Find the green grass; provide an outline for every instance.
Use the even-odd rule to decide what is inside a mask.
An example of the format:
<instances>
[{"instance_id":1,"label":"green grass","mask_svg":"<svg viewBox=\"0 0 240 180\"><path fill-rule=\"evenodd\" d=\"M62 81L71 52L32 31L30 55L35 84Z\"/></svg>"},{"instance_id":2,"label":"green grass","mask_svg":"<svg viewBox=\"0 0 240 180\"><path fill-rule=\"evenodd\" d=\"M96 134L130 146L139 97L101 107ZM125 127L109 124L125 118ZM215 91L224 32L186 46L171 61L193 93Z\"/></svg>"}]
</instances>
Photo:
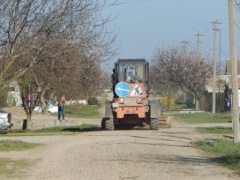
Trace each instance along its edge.
<instances>
[{"instance_id":1,"label":"green grass","mask_svg":"<svg viewBox=\"0 0 240 180\"><path fill-rule=\"evenodd\" d=\"M0 136L37 136L41 135L42 136L47 135L64 134L70 134L80 132L96 130L97 128L97 126L96 125L86 124L81 124L83 125L75 126L65 126L57 127L45 128L34 130L10 130L6 133L8 134L1 135L0 133Z\"/></svg>"},{"instance_id":2,"label":"green grass","mask_svg":"<svg viewBox=\"0 0 240 180\"><path fill-rule=\"evenodd\" d=\"M31 149L35 148L40 146L40 144L32 143L27 143L27 142L12 140L14 141L5 140L1 140L0 143L0 152L5 151L19 151Z\"/></svg>"},{"instance_id":3,"label":"green grass","mask_svg":"<svg viewBox=\"0 0 240 180\"><path fill-rule=\"evenodd\" d=\"M74 105L67 105L69 106L65 106L65 110L66 116L76 118L78 117L83 118L99 118L100 116L99 110L99 106L90 106Z\"/></svg>"},{"instance_id":4,"label":"green grass","mask_svg":"<svg viewBox=\"0 0 240 180\"><path fill-rule=\"evenodd\" d=\"M197 123L229 123L231 120L231 114L227 113L212 114L208 113L190 113L188 114L173 114L174 118L185 122L188 123L192 124Z\"/></svg>"},{"instance_id":5,"label":"green grass","mask_svg":"<svg viewBox=\"0 0 240 180\"><path fill-rule=\"evenodd\" d=\"M192 114L191 113L187 114L177 114L173 115L175 119L177 119L187 123L191 124L212 123L230 123L231 118L231 114L227 113L212 114L208 113L196 113ZM232 128L218 127L210 127L208 128L197 128L197 131L201 133L214 134L232 134L233 132Z\"/></svg>"},{"instance_id":6,"label":"green grass","mask_svg":"<svg viewBox=\"0 0 240 180\"><path fill-rule=\"evenodd\" d=\"M212 158L213 161L223 164L237 171L238 172L240 172L240 143L233 143L233 141L218 139L219 140L207 141L209 142L203 141L198 141L194 143L197 147L201 149L210 153L213 153L216 157Z\"/></svg>"},{"instance_id":7,"label":"green grass","mask_svg":"<svg viewBox=\"0 0 240 180\"><path fill-rule=\"evenodd\" d=\"M18 177L24 175L22 170L26 167L30 166L31 165L29 161L23 160L19 160L4 158L0 158L0 178L2 179L6 179L11 177L18 176ZM0 152L18 151L22 151L32 149L41 146L42 144L33 143L29 143L21 141L11 140L1 140L0 143Z\"/></svg>"},{"instance_id":8,"label":"green grass","mask_svg":"<svg viewBox=\"0 0 240 180\"><path fill-rule=\"evenodd\" d=\"M210 128L197 128L197 131L201 133L208 134L233 134L233 130L232 128L218 127L212 127Z\"/></svg>"},{"instance_id":9,"label":"green grass","mask_svg":"<svg viewBox=\"0 0 240 180\"><path fill-rule=\"evenodd\" d=\"M75 126L59 127L45 128L37 130L34 130L35 133L54 133L69 132L81 132L94 130L98 127L96 125L84 124L83 124L79 126Z\"/></svg>"},{"instance_id":10,"label":"green grass","mask_svg":"<svg viewBox=\"0 0 240 180\"><path fill-rule=\"evenodd\" d=\"M222 164L235 170L240 173L240 143L233 143L233 141L225 140L217 139L219 140L203 141L198 141L194 143L197 147L205 151L213 154L214 156L211 160ZM208 113L195 113L193 114L176 114L175 113L174 118L185 122L188 123L194 124L195 123L230 123L231 119L231 114L227 113L223 114L224 113L214 114L215 115ZM232 134L233 132L232 128L218 127L210 127L208 128L197 128L197 131L201 133L210 134Z\"/></svg>"},{"instance_id":11,"label":"green grass","mask_svg":"<svg viewBox=\"0 0 240 180\"><path fill-rule=\"evenodd\" d=\"M0 158L0 178L2 179L6 179L11 178L16 176L19 177L23 177L24 175L23 169L26 167L30 166L31 164L25 160L15 160L4 158Z\"/></svg>"}]
</instances>

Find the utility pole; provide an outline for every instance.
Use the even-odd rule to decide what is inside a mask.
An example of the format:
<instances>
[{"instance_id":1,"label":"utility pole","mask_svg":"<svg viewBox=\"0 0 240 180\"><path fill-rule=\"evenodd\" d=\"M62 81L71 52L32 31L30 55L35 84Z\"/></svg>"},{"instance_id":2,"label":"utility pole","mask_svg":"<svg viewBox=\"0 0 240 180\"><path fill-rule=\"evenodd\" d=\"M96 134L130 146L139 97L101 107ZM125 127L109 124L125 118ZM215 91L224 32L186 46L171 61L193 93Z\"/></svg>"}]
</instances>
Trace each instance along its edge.
<instances>
[{"instance_id":1,"label":"utility pole","mask_svg":"<svg viewBox=\"0 0 240 180\"><path fill-rule=\"evenodd\" d=\"M232 93L233 91L232 100L232 116L234 135L234 142L236 143L240 142L239 131L239 111L238 92L238 87L237 68L237 62L236 43L236 38L235 25L234 4L234 0L228 0L229 16L229 25L230 43L231 60L232 76Z\"/></svg>"},{"instance_id":2,"label":"utility pole","mask_svg":"<svg viewBox=\"0 0 240 180\"><path fill-rule=\"evenodd\" d=\"M223 70L221 69L222 65L222 54L221 56L222 52L222 47L221 42L222 44L222 40L221 35L222 37L221 33L221 29L219 29L219 42L220 40L219 45L219 62L218 69L221 70L221 74L224 74Z\"/></svg>"},{"instance_id":3,"label":"utility pole","mask_svg":"<svg viewBox=\"0 0 240 180\"><path fill-rule=\"evenodd\" d=\"M200 49L200 44L202 43L201 38L202 37L205 35L201 34L200 30L197 34L194 35L197 36L198 50L198 54L199 58L198 56L199 60L198 58L198 63L200 63L200 60L201 56L200 58L201 54ZM195 108L198 112L199 108L199 102L195 97L195 102L196 108Z\"/></svg>"},{"instance_id":4,"label":"utility pole","mask_svg":"<svg viewBox=\"0 0 240 180\"><path fill-rule=\"evenodd\" d=\"M201 34L200 30L197 34L194 35L197 36L198 40L197 39L198 47L198 53L199 57L201 53L200 50L200 44L202 43L201 38L202 37L205 35Z\"/></svg>"},{"instance_id":5,"label":"utility pole","mask_svg":"<svg viewBox=\"0 0 240 180\"><path fill-rule=\"evenodd\" d=\"M186 54L187 56L186 52L187 54L187 49L186 51L188 42L186 40L182 40L180 43L182 44L182 47L184 62L187 57ZM186 100L186 94L184 91L184 98L183 96L184 99L184 103Z\"/></svg>"},{"instance_id":6,"label":"utility pole","mask_svg":"<svg viewBox=\"0 0 240 180\"><path fill-rule=\"evenodd\" d=\"M217 44L217 31L219 31L218 26L220 24L222 24L216 20L214 22L210 22L213 24L214 36L214 48L213 52L214 56L213 65L213 93L212 98L213 96L212 101L212 114L215 114L216 110L216 70L217 64L216 66L217 62L217 48L216 50Z\"/></svg>"},{"instance_id":7,"label":"utility pole","mask_svg":"<svg viewBox=\"0 0 240 180\"><path fill-rule=\"evenodd\" d=\"M188 42L186 40L182 40L180 43L182 44L182 48L185 56L186 53L186 50Z\"/></svg>"}]
</instances>

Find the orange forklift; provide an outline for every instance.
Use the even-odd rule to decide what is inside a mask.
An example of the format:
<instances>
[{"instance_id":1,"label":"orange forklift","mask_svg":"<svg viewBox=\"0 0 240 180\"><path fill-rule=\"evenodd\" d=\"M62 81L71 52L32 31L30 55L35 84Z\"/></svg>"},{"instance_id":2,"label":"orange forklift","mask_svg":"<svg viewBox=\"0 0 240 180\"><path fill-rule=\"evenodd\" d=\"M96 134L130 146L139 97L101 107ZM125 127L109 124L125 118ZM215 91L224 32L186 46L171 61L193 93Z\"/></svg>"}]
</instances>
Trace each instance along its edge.
<instances>
[{"instance_id":1,"label":"orange forklift","mask_svg":"<svg viewBox=\"0 0 240 180\"><path fill-rule=\"evenodd\" d=\"M161 104L159 98L149 98L150 91L149 70L149 63L144 59L119 59L115 64L113 71L112 77L112 81L113 99L105 102L106 107L105 112L105 116L102 120L101 126L103 130L114 130L120 127L130 127L139 126L141 127L149 125L151 130L158 130L160 121L161 113Z\"/></svg>"}]
</instances>

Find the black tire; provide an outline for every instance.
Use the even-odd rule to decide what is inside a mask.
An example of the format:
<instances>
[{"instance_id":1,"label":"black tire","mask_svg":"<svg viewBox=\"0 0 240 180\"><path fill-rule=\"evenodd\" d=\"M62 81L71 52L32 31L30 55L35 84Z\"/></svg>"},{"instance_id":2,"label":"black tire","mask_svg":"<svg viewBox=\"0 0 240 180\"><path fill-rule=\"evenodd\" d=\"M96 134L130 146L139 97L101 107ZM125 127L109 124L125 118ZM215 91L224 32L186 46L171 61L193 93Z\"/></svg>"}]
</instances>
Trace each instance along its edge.
<instances>
[{"instance_id":1,"label":"black tire","mask_svg":"<svg viewBox=\"0 0 240 180\"><path fill-rule=\"evenodd\" d=\"M151 118L150 123L150 129L153 130L158 130L159 126L159 120L156 118Z\"/></svg>"},{"instance_id":2,"label":"black tire","mask_svg":"<svg viewBox=\"0 0 240 180\"><path fill-rule=\"evenodd\" d=\"M106 118L103 118L101 122L101 126L102 130L106 130L106 120L109 118L104 117Z\"/></svg>"},{"instance_id":3,"label":"black tire","mask_svg":"<svg viewBox=\"0 0 240 180\"><path fill-rule=\"evenodd\" d=\"M150 118L151 120L150 116L150 112L146 112L148 113L145 113L145 118L146 116L145 121L148 125L150 122Z\"/></svg>"},{"instance_id":4,"label":"black tire","mask_svg":"<svg viewBox=\"0 0 240 180\"><path fill-rule=\"evenodd\" d=\"M114 129L114 123L113 118L108 118L110 119L106 119L105 124L105 130L109 131L113 131Z\"/></svg>"}]
</instances>

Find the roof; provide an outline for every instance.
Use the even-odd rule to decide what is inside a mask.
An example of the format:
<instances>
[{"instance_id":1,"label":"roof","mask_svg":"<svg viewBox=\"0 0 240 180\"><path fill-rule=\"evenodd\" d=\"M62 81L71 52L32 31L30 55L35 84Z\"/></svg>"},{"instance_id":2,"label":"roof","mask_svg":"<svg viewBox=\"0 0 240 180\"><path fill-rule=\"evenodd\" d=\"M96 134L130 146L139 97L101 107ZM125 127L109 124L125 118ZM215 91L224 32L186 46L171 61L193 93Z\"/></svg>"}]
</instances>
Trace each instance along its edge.
<instances>
[{"instance_id":1,"label":"roof","mask_svg":"<svg viewBox=\"0 0 240 180\"><path fill-rule=\"evenodd\" d=\"M136 62L146 62L144 63L148 62L143 58L141 59L118 59L117 63L118 61L118 63L121 62L131 62L129 61Z\"/></svg>"}]
</instances>

